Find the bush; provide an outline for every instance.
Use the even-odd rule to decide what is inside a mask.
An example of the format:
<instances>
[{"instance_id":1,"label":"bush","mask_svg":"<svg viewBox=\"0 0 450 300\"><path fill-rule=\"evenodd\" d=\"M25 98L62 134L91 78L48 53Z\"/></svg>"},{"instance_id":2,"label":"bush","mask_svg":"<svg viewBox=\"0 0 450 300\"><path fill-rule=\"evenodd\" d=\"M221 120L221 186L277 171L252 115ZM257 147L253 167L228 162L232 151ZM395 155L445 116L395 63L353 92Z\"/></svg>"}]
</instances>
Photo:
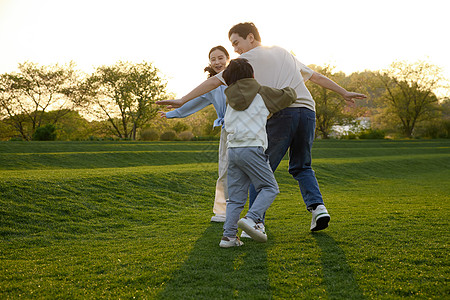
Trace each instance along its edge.
<instances>
[{"instance_id":1,"label":"bush","mask_svg":"<svg viewBox=\"0 0 450 300\"><path fill-rule=\"evenodd\" d=\"M174 130L170 130L168 131L167 131L161 134L160 139L162 141L174 141L176 138L176 132Z\"/></svg>"},{"instance_id":2,"label":"bush","mask_svg":"<svg viewBox=\"0 0 450 300\"><path fill-rule=\"evenodd\" d=\"M450 136L450 121L448 120L438 120L440 121L430 122L423 126L417 128L417 135L421 137L428 138L434 138L432 139L441 138L449 138Z\"/></svg>"},{"instance_id":3,"label":"bush","mask_svg":"<svg viewBox=\"0 0 450 300\"><path fill-rule=\"evenodd\" d=\"M103 138L95 136L92 136L92 135L88 137L88 140L91 141L103 141Z\"/></svg>"},{"instance_id":4,"label":"bush","mask_svg":"<svg viewBox=\"0 0 450 300\"><path fill-rule=\"evenodd\" d=\"M359 134L359 138L362 139L384 139L385 137L385 133L383 130L375 129L370 129L364 131Z\"/></svg>"},{"instance_id":5,"label":"bush","mask_svg":"<svg viewBox=\"0 0 450 300\"><path fill-rule=\"evenodd\" d=\"M154 129L143 129L145 130L141 130L140 135L140 139L146 141L155 141L159 139L159 135L157 131Z\"/></svg>"},{"instance_id":6,"label":"bush","mask_svg":"<svg viewBox=\"0 0 450 300\"><path fill-rule=\"evenodd\" d=\"M184 131L182 132L181 132L178 136L180 140L185 141L189 141L193 140L194 136L194 134L192 132L188 131Z\"/></svg>"},{"instance_id":7,"label":"bush","mask_svg":"<svg viewBox=\"0 0 450 300\"><path fill-rule=\"evenodd\" d=\"M187 130L189 127L187 125L180 121L178 121L172 128L176 133L180 133Z\"/></svg>"},{"instance_id":8,"label":"bush","mask_svg":"<svg viewBox=\"0 0 450 300\"><path fill-rule=\"evenodd\" d=\"M350 140L357 139L357 135L355 133L349 132L347 132L341 136L341 139L348 140Z\"/></svg>"},{"instance_id":9,"label":"bush","mask_svg":"<svg viewBox=\"0 0 450 300\"><path fill-rule=\"evenodd\" d=\"M8 140L11 141L23 141L25 140L21 137L12 137Z\"/></svg>"},{"instance_id":10,"label":"bush","mask_svg":"<svg viewBox=\"0 0 450 300\"><path fill-rule=\"evenodd\" d=\"M56 128L55 126L51 124L48 124L42 127L38 127L32 137L33 140L36 141L54 141L56 138Z\"/></svg>"}]
</instances>

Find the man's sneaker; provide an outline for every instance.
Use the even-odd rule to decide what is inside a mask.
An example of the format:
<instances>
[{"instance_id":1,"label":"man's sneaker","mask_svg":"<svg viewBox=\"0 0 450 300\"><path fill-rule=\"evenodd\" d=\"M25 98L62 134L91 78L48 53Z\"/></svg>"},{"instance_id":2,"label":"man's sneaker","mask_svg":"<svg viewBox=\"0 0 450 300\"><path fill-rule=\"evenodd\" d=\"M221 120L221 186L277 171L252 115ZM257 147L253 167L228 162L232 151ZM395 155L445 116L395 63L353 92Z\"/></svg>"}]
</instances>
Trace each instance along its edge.
<instances>
[{"instance_id":1,"label":"man's sneaker","mask_svg":"<svg viewBox=\"0 0 450 300\"><path fill-rule=\"evenodd\" d=\"M257 228L257 230L258 230L264 234L265 234L265 227L263 223L261 222L256 224ZM249 235L244 231L243 230L240 237L243 238L247 238L251 239L252 237Z\"/></svg>"},{"instance_id":2,"label":"man's sneaker","mask_svg":"<svg viewBox=\"0 0 450 300\"><path fill-rule=\"evenodd\" d=\"M318 205L315 209L311 210L312 216L311 226L310 230L313 231L317 231L322 230L328 227L328 224L330 220L330 216L325 206L323 205Z\"/></svg>"},{"instance_id":3,"label":"man's sneaker","mask_svg":"<svg viewBox=\"0 0 450 300\"><path fill-rule=\"evenodd\" d=\"M238 236L234 238L223 236L219 244L220 247L225 248L235 247L242 246L243 244L242 240L241 242Z\"/></svg>"},{"instance_id":4,"label":"man's sneaker","mask_svg":"<svg viewBox=\"0 0 450 300\"><path fill-rule=\"evenodd\" d=\"M211 217L211 222L225 222L226 216L224 215L216 215Z\"/></svg>"},{"instance_id":5,"label":"man's sneaker","mask_svg":"<svg viewBox=\"0 0 450 300\"><path fill-rule=\"evenodd\" d=\"M246 217L242 218L238 221L238 227L242 229L244 231L253 239L258 242L266 242L267 240L267 235L265 234L264 225L261 223L256 224L254 221L249 218ZM262 224L262 229L261 227Z\"/></svg>"}]
</instances>

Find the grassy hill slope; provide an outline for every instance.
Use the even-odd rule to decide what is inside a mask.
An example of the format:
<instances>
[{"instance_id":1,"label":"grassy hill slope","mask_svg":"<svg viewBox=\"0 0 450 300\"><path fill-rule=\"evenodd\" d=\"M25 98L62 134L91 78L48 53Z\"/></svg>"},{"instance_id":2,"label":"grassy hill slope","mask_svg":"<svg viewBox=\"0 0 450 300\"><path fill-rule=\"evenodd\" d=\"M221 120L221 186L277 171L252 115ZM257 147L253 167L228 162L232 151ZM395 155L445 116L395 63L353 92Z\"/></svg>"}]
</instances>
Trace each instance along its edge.
<instances>
[{"instance_id":1,"label":"grassy hill slope","mask_svg":"<svg viewBox=\"0 0 450 300\"><path fill-rule=\"evenodd\" d=\"M218 244L222 233L221 224L210 223L217 171L217 142L28 142L0 142L0 298L91 298L228 299L233 298L254 299L317 298L342 299L383 298L393 299L414 296L418 298L442 298L448 296L449 266L448 260L450 192L450 140L425 141L316 141L313 153L313 163L331 219L330 228L314 234L309 232L310 214L306 211L296 183L287 172L287 160L283 161L276 173L281 192L268 212L266 222L269 241L263 245L247 239L244 246L236 249L219 249Z\"/></svg>"}]
</instances>

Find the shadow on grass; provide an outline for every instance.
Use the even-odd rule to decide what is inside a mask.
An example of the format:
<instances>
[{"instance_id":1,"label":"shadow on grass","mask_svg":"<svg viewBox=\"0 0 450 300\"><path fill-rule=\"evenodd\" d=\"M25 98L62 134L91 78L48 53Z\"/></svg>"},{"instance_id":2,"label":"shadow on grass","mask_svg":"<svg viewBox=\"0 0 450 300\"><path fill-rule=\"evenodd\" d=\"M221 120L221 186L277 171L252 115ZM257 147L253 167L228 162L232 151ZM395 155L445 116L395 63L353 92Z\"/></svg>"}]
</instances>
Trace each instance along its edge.
<instances>
[{"instance_id":1,"label":"shadow on grass","mask_svg":"<svg viewBox=\"0 0 450 300\"><path fill-rule=\"evenodd\" d=\"M334 239L324 232L316 232L312 234L321 250L321 259L323 272L324 276L323 281L328 293L330 299L366 299L359 287L354 277L351 267L348 265L344 251L340 248Z\"/></svg>"},{"instance_id":2,"label":"shadow on grass","mask_svg":"<svg viewBox=\"0 0 450 300\"><path fill-rule=\"evenodd\" d=\"M245 240L242 247L223 249L218 246L222 233L222 224L212 223L197 241L188 258L180 269L173 274L173 278L168 282L165 289L158 295L157 299L229 299L233 298L254 299L270 299L271 295L267 264L267 256L265 244L260 244L250 240Z\"/></svg>"}]
</instances>

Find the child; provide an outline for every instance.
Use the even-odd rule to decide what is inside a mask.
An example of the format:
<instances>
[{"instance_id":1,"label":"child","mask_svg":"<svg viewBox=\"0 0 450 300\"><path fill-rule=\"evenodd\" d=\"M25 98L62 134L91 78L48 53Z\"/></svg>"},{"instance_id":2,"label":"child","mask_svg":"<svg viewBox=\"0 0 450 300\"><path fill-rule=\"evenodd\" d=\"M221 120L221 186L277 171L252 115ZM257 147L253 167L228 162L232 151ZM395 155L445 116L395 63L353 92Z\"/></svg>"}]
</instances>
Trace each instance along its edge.
<instances>
[{"instance_id":1,"label":"child","mask_svg":"<svg viewBox=\"0 0 450 300\"><path fill-rule=\"evenodd\" d=\"M224 119L225 129L228 134L227 146L229 163L228 168L228 189L229 199L227 200L226 217L223 236L218 246L225 248L243 245L237 236L238 226L250 235L255 241L266 242L267 236L258 223L262 222L263 216L279 192L277 183L269 164L267 156L264 152L267 146L266 122L270 113L274 113L292 104L297 99L296 92L291 88L277 89L261 86L253 77L253 69L246 59L237 59L232 60L223 73L223 77L228 86L225 92L227 99L227 107ZM254 185L259 194L244 218L238 220L246 202L250 183Z\"/></svg>"}]
</instances>

